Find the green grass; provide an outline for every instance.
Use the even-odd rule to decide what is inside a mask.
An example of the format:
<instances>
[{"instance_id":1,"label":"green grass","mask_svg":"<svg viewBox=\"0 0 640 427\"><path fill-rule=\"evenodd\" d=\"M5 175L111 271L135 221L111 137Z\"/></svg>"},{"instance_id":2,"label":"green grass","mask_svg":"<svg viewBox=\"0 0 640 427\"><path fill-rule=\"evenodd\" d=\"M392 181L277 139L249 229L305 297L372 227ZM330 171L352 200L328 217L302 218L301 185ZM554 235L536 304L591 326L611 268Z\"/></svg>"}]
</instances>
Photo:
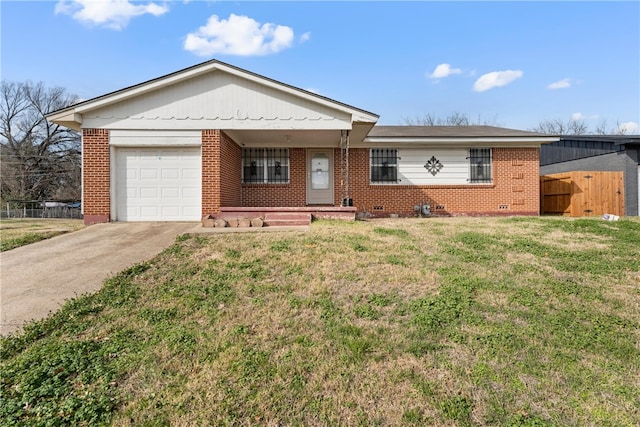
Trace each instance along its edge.
<instances>
[{"instance_id":1,"label":"green grass","mask_svg":"<svg viewBox=\"0 0 640 427\"><path fill-rule=\"evenodd\" d=\"M0 425L382 425L631 426L640 424L640 221L624 219L614 224L595 219L531 218L432 218L362 222L319 221L306 233L259 233L192 236L184 235L155 259L135 266L109 279L98 293L73 299L50 318L29 324L22 334L0 340Z\"/></svg>"},{"instance_id":2,"label":"green grass","mask_svg":"<svg viewBox=\"0 0 640 427\"><path fill-rule=\"evenodd\" d=\"M73 231L77 230L83 227L82 220L50 219L5 219L0 222L0 252L9 250L23 246Z\"/></svg>"}]
</instances>

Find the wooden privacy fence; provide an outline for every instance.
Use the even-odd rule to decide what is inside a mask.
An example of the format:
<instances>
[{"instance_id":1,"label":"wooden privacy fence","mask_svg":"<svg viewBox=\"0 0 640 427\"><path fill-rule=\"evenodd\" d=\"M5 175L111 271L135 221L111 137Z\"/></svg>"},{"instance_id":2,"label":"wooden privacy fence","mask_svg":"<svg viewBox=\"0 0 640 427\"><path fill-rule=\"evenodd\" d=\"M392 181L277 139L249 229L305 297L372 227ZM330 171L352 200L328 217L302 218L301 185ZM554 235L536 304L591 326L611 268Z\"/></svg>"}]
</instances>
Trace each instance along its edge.
<instances>
[{"instance_id":1,"label":"wooden privacy fence","mask_svg":"<svg viewBox=\"0 0 640 427\"><path fill-rule=\"evenodd\" d=\"M623 172L577 171L541 176L541 214L548 214L565 215L574 217L591 216L600 216L606 213L622 216L624 215L624 185Z\"/></svg>"}]
</instances>

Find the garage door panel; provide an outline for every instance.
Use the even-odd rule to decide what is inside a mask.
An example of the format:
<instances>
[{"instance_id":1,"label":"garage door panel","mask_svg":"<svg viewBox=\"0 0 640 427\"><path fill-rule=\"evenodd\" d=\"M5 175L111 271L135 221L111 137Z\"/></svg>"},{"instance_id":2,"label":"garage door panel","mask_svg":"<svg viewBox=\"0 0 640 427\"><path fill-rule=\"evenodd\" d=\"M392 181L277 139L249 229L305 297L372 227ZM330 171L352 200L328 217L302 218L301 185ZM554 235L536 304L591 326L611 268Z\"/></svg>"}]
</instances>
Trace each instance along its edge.
<instances>
[{"instance_id":1,"label":"garage door panel","mask_svg":"<svg viewBox=\"0 0 640 427\"><path fill-rule=\"evenodd\" d=\"M186 169L182 169L182 178L190 180L191 179L195 179L199 177L200 175L200 169L198 168L190 168Z\"/></svg>"},{"instance_id":2,"label":"garage door panel","mask_svg":"<svg viewBox=\"0 0 640 427\"><path fill-rule=\"evenodd\" d=\"M154 199L153 201L158 198L158 189L154 187L150 188L151 187L142 187L144 188L140 188L140 196L138 196L142 199Z\"/></svg>"},{"instance_id":3,"label":"garage door panel","mask_svg":"<svg viewBox=\"0 0 640 427\"><path fill-rule=\"evenodd\" d=\"M185 198L191 198L196 199L194 198L199 198L200 194L200 188L192 187L183 187L182 190L182 197Z\"/></svg>"},{"instance_id":4,"label":"garage door panel","mask_svg":"<svg viewBox=\"0 0 640 427\"><path fill-rule=\"evenodd\" d=\"M176 206L163 206L161 210L161 215L164 217L177 217L181 216L180 208Z\"/></svg>"},{"instance_id":5,"label":"garage door panel","mask_svg":"<svg viewBox=\"0 0 640 427\"><path fill-rule=\"evenodd\" d=\"M166 199L167 198L171 198L178 199L180 196L180 188L176 187L165 187L161 189L162 197Z\"/></svg>"},{"instance_id":6,"label":"garage door panel","mask_svg":"<svg viewBox=\"0 0 640 427\"><path fill-rule=\"evenodd\" d=\"M196 221L200 219L201 207L201 160L199 146L178 149L136 148L116 148L116 193L115 197L116 209L116 220L127 221Z\"/></svg>"},{"instance_id":7,"label":"garage door panel","mask_svg":"<svg viewBox=\"0 0 640 427\"><path fill-rule=\"evenodd\" d=\"M160 217L160 211L158 207L156 206L141 206L139 209L140 215L144 217L148 217L153 218Z\"/></svg>"},{"instance_id":8,"label":"garage door panel","mask_svg":"<svg viewBox=\"0 0 640 427\"><path fill-rule=\"evenodd\" d=\"M163 180L178 180L180 177L180 170L178 169L162 169L161 172L162 176L161 174Z\"/></svg>"},{"instance_id":9,"label":"garage door panel","mask_svg":"<svg viewBox=\"0 0 640 427\"><path fill-rule=\"evenodd\" d=\"M159 170L155 169L143 168L145 169L140 169L140 180L154 180L154 181L158 179L158 171Z\"/></svg>"}]
</instances>

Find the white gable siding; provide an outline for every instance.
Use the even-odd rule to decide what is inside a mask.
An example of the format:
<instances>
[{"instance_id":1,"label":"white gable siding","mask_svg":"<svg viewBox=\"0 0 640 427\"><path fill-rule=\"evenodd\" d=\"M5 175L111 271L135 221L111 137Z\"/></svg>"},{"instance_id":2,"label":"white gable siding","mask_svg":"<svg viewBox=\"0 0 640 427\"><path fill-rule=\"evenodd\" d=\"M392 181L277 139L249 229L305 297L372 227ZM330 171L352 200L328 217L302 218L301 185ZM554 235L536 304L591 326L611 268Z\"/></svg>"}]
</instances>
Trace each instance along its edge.
<instances>
[{"instance_id":1,"label":"white gable siding","mask_svg":"<svg viewBox=\"0 0 640 427\"><path fill-rule=\"evenodd\" d=\"M215 71L151 92L92 111L83 114L83 128L136 129L351 129L351 118L348 114L291 94L271 88L253 81L221 71Z\"/></svg>"},{"instance_id":2,"label":"white gable siding","mask_svg":"<svg viewBox=\"0 0 640 427\"><path fill-rule=\"evenodd\" d=\"M459 184L468 184L469 171L468 150L464 148L453 148L451 149L398 149L398 156L400 157L398 175L401 184L406 185L436 185ZM424 165L434 156L444 166L435 176L428 172Z\"/></svg>"}]
</instances>

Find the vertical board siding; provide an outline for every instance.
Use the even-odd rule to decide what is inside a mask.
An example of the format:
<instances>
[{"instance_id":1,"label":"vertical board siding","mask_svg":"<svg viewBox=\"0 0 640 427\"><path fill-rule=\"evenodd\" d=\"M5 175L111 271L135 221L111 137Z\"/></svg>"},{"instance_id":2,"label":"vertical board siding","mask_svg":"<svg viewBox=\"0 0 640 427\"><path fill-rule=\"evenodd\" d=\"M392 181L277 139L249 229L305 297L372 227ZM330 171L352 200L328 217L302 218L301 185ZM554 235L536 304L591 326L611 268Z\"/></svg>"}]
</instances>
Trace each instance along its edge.
<instances>
[{"instance_id":1,"label":"vertical board siding","mask_svg":"<svg viewBox=\"0 0 640 427\"><path fill-rule=\"evenodd\" d=\"M575 171L567 173L548 175L541 177L541 207L542 213L567 215L572 217L599 216L606 214L624 216L624 178L622 172Z\"/></svg>"},{"instance_id":2,"label":"vertical board siding","mask_svg":"<svg viewBox=\"0 0 640 427\"><path fill-rule=\"evenodd\" d=\"M285 125L290 129L295 121L295 127L308 128L318 127L318 123L335 123L334 128L342 129L351 124L350 115L289 93L265 86L253 81L223 72L217 71L150 92L86 113L83 118L85 126L119 128L139 128L152 123L154 127L165 126L169 123L172 128L235 128L239 122L249 122L251 128L279 128Z\"/></svg>"}]
</instances>

